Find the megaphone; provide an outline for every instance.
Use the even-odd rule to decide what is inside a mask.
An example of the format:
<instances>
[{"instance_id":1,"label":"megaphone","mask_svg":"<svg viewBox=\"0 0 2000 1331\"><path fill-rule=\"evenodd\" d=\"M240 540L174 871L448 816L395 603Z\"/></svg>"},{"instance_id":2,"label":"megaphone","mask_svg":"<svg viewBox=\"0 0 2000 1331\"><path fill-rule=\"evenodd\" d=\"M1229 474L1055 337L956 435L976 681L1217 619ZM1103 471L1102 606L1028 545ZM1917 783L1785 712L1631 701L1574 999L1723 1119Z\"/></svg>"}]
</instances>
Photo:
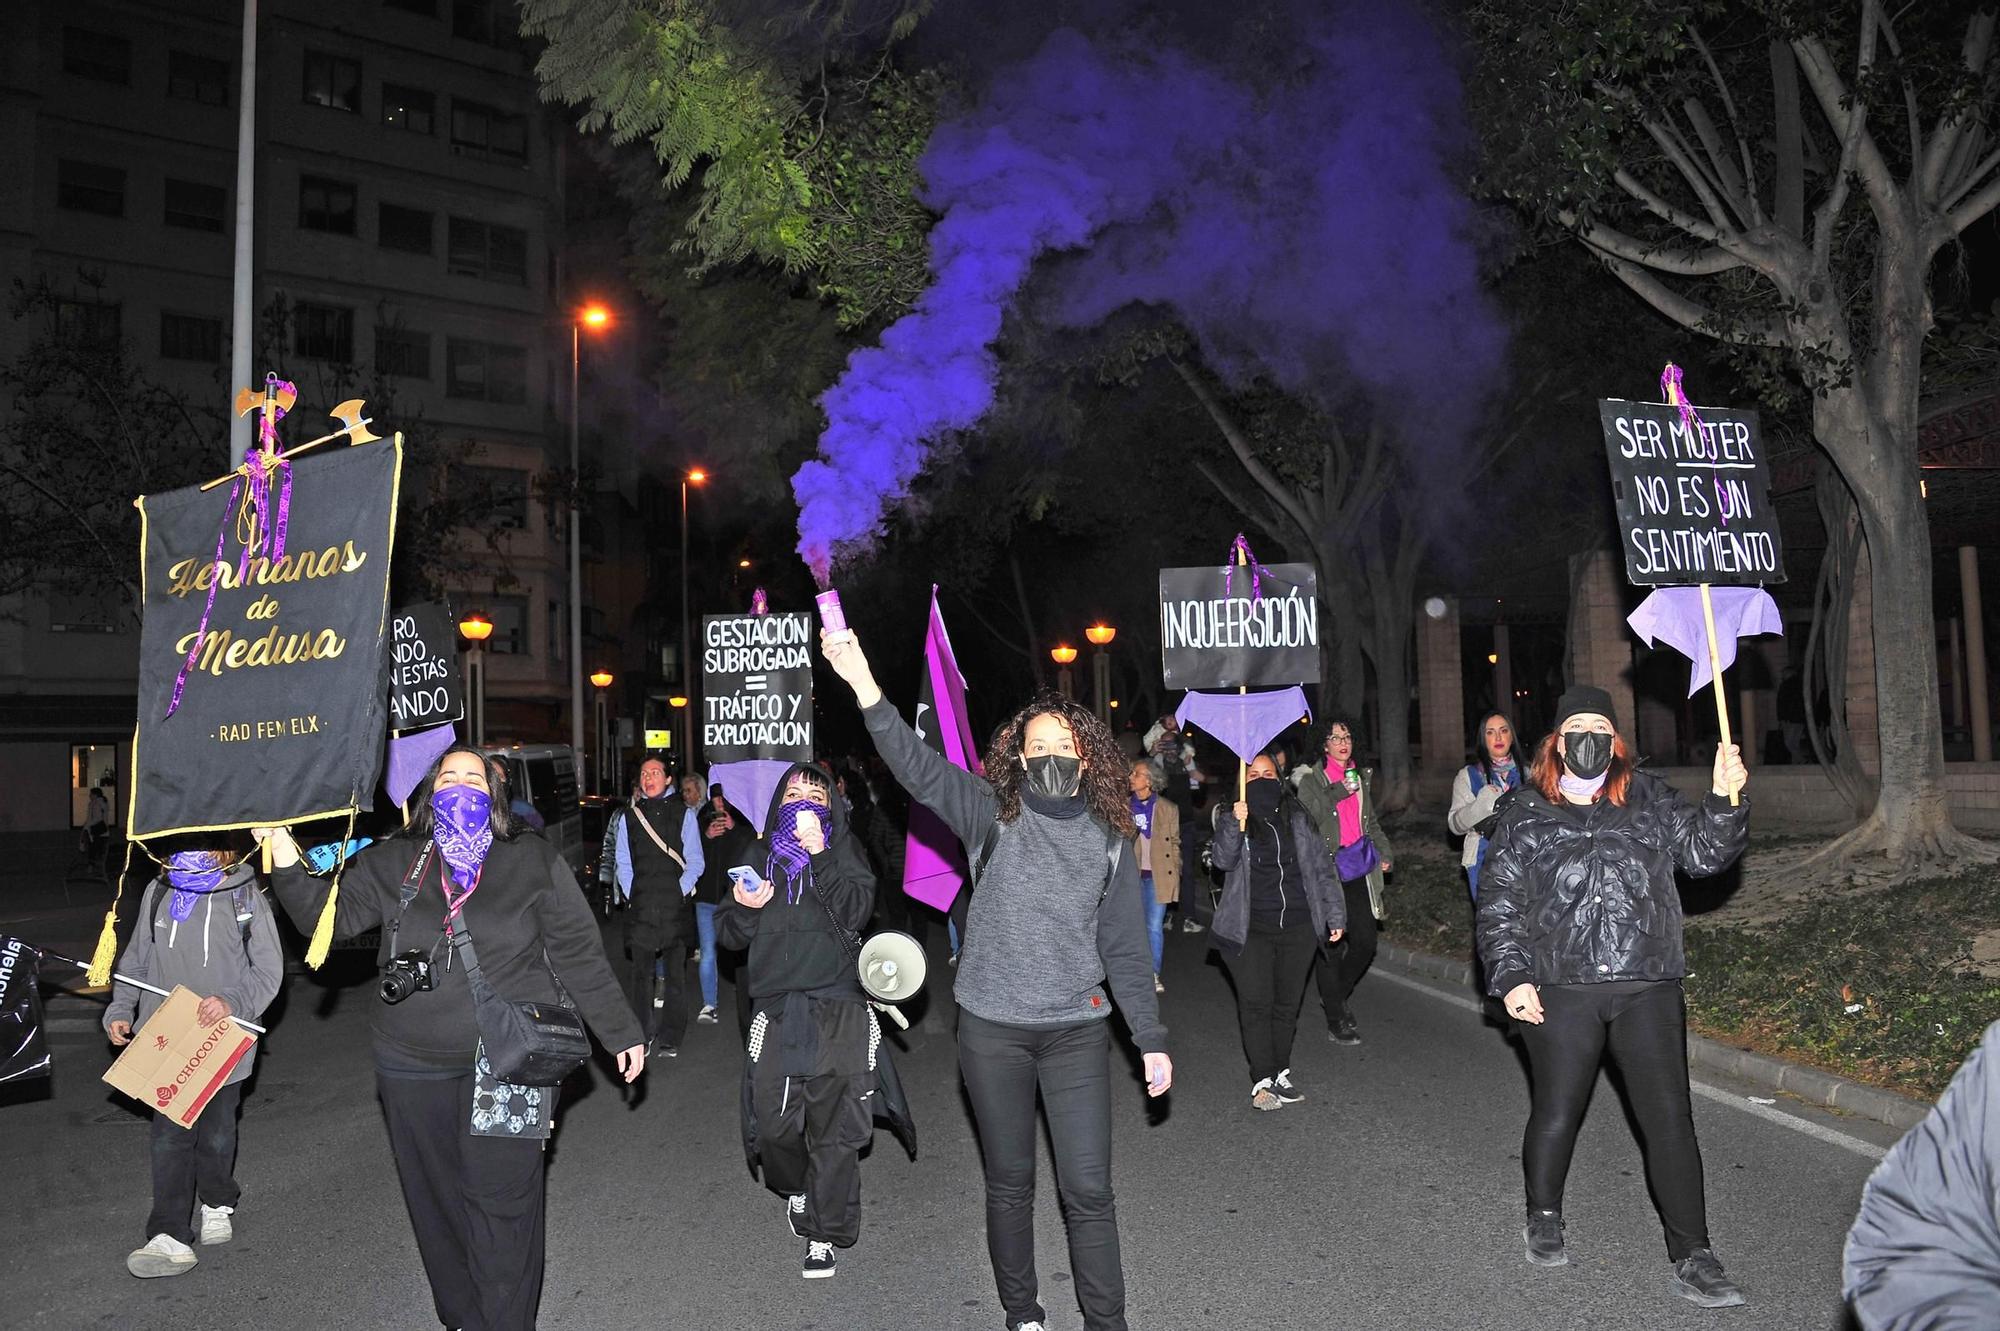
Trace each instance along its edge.
<instances>
[{"instance_id":1,"label":"megaphone","mask_svg":"<svg viewBox=\"0 0 2000 1331\"><path fill-rule=\"evenodd\" d=\"M884 931L870 937L862 943L857 960L860 983L879 1009L888 1013L901 1026L907 1028L907 1023L893 1007L886 1006L910 998L921 989L926 978L927 962L921 947L911 935L895 931Z\"/></svg>"}]
</instances>

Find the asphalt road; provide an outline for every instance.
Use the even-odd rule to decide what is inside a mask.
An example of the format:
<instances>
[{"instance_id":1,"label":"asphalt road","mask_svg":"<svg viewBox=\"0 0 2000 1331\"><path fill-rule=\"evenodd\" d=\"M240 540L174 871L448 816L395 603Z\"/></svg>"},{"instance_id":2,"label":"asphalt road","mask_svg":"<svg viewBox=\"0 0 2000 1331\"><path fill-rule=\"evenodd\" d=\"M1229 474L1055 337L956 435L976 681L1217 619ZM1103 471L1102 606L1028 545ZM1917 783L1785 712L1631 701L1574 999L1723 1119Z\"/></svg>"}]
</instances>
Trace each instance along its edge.
<instances>
[{"instance_id":1,"label":"asphalt road","mask_svg":"<svg viewBox=\"0 0 2000 1331\"><path fill-rule=\"evenodd\" d=\"M1573 1265L1548 1271L1523 1263L1518 1145L1527 1099L1521 1062L1463 995L1377 970L1356 996L1366 1044L1331 1046L1310 995L1294 1065L1308 1100L1271 1115L1250 1110L1229 989L1198 936L1173 935L1166 970L1178 1084L1164 1105L1147 1104L1134 1060L1116 1103L1116 1165L1131 1323L1136 1328L1352 1327L1505 1331L1732 1326L1760 1331L1828 1331L1846 1324L1837 1291L1840 1244L1873 1159L1893 1134L1799 1109L1751 1105L1741 1090L1710 1086L1696 1101L1716 1248L1752 1300L1746 1309L1703 1312L1664 1293L1668 1266L1630 1133L1611 1088L1603 1084L1578 1150L1567 1206ZM84 1000L52 1003L57 1074L49 1098L1 1104L0 1325L45 1328L427 1328L436 1326L374 1100L364 1031L372 990L295 976L281 1002L243 1118L237 1239L181 1278L141 1282L124 1272L123 1255L140 1242L149 1199L144 1119L96 1078L109 1059ZM682 1057L653 1065L636 1100L602 1076L565 1106L550 1166L548 1259L541 1327L783 1331L997 1328L1004 1325L985 1260L977 1150L955 1076L948 1004L939 1004L899 1057L921 1131L922 1156L913 1164L885 1130L864 1166L864 1233L831 1280L804 1282L778 1200L750 1180L741 1157L736 1106L741 1053L731 1024L693 1027ZM1038 1212L1043 1289L1053 1328L1080 1328L1046 1156Z\"/></svg>"}]
</instances>

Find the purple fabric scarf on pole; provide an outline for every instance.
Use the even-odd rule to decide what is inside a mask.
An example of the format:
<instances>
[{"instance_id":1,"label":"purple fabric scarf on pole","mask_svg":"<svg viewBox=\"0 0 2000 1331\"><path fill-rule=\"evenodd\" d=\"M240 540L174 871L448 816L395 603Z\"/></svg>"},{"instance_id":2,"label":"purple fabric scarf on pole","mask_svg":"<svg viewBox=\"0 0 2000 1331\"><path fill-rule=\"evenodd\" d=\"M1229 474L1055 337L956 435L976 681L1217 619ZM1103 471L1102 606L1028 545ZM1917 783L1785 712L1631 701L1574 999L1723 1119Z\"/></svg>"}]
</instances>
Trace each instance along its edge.
<instances>
[{"instance_id":1,"label":"purple fabric scarf on pole","mask_svg":"<svg viewBox=\"0 0 2000 1331\"><path fill-rule=\"evenodd\" d=\"M1254 759L1271 740L1293 723L1310 716L1302 688L1293 686L1278 691L1237 695L1188 692L1175 715L1183 726L1192 725L1215 737L1246 763Z\"/></svg>"},{"instance_id":2,"label":"purple fabric scarf on pole","mask_svg":"<svg viewBox=\"0 0 2000 1331\"><path fill-rule=\"evenodd\" d=\"M1712 679L1700 587L1663 587L1655 589L1628 618L1629 627L1648 645L1665 644L1691 659L1692 668L1688 693L1691 698ZM1763 634L1783 634L1782 618L1772 596L1761 587L1711 587L1711 596L1717 632L1716 648L1724 671L1735 662L1738 638Z\"/></svg>"}]
</instances>

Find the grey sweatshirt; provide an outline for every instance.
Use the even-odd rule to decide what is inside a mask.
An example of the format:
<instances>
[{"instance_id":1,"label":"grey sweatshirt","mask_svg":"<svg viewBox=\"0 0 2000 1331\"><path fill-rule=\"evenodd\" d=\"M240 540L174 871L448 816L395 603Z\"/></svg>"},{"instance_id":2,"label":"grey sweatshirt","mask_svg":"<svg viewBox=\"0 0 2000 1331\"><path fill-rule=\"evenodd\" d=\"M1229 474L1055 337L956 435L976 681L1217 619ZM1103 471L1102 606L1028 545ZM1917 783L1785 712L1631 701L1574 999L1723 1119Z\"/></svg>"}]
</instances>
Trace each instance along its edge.
<instances>
[{"instance_id":1,"label":"grey sweatshirt","mask_svg":"<svg viewBox=\"0 0 2000 1331\"><path fill-rule=\"evenodd\" d=\"M162 877L147 886L130 942L116 964L118 972L169 990L181 984L200 997L218 996L229 1002L233 1015L255 1023L278 994L284 969L272 901L257 890L254 868L244 862L229 871L220 889L197 899L188 920L176 922L170 916L172 889ZM116 983L102 1022L107 1030L113 1021L130 1021L136 1030L164 1000L123 982ZM252 1073L255 1047L228 1076L225 1085L241 1082ZM250 918L247 944L238 917L235 888L240 887Z\"/></svg>"},{"instance_id":2,"label":"grey sweatshirt","mask_svg":"<svg viewBox=\"0 0 2000 1331\"><path fill-rule=\"evenodd\" d=\"M959 1005L985 1020L1017 1026L1050 1026L1107 1018L1106 979L1141 1052L1166 1052L1166 1030L1159 1020L1136 858L1127 844L1109 881L1105 827L1093 817L1053 818L1025 806L1017 820L1002 829L985 872L972 896L954 991ZM922 741L885 700L862 713L882 758L910 795L942 818L974 856L996 822L997 801L987 781L952 764Z\"/></svg>"}]
</instances>

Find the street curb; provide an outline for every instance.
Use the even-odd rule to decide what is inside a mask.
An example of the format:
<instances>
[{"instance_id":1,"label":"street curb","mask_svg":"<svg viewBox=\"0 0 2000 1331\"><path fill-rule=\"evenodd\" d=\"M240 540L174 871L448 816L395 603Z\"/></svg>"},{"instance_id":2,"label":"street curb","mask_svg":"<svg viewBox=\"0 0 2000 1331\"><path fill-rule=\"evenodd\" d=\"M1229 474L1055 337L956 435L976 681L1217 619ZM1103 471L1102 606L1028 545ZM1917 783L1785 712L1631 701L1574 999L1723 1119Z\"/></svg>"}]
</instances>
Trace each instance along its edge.
<instances>
[{"instance_id":1,"label":"street curb","mask_svg":"<svg viewBox=\"0 0 2000 1331\"><path fill-rule=\"evenodd\" d=\"M1732 1046L1692 1033L1688 1039L1690 1065L1718 1074L1733 1077L1775 1092L1782 1092L1810 1104L1877 1121L1904 1131L1913 1127L1931 1111L1931 1102L1871 1086L1783 1059ZM1474 966L1384 940L1379 943L1377 958L1408 974L1475 988Z\"/></svg>"}]
</instances>

